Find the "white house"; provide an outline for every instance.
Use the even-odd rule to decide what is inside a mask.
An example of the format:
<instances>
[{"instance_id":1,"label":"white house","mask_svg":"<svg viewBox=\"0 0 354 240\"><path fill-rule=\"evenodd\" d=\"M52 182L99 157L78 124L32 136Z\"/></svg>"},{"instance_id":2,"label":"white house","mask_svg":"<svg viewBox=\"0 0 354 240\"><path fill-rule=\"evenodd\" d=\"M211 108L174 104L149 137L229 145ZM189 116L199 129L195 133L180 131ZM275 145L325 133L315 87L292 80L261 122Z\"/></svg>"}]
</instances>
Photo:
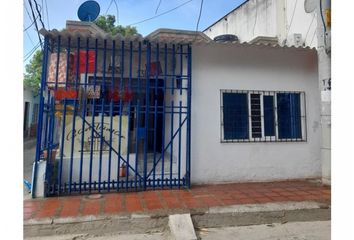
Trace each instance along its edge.
<instances>
[{"instance_id":1,"label":"white house","mask_svg":"<svg viewBox=\"0 0 354 240\"><path fill-rule=\"evenodd\" d=\"M315 50L309 49L228 43L230 44L207 44L193 45L192 78L192 183L242 182L253 181L265 181L306 178L319 178L321 174L320 149L320 102L318 86L317 55ZM232 101L242 101L242 105L235 105ZM291 102L291 93L296 98L295 102ZM285 96L285 102L281 102L279 98ZM290 112L297 111L297 115ZM284 111L287 107L295 109L288 109Z\"/></svg>"},{"instance_id":2,"label":"white house","mask_svg":"<svg viewBox=\"0 0 354 240\"><path fill-rule=\"evenodd\" d=\"M46 176L46 194L55 194L92 191L103 191L173 187L188 187L192 184L283 180L290 179L317 178L321 177L320 148L320 112L318 82L317 55L315 49L232 42L228 43L216 43L203 34L191 31L160 29L144 38L137 36L127 37L69 31L41 31L46 40L45 52L47 69L44 81L48 95L43 94L49 110L48 120L39 126L44 136L38 143L40 150L36 164L48 163L48 167L38 167L49 171ZM63 49L60 54L55 53L56 49ZM63 74L68 67L70 75ZM53 74L59 66L59 74Z\"/></svg>"}]
</instances>

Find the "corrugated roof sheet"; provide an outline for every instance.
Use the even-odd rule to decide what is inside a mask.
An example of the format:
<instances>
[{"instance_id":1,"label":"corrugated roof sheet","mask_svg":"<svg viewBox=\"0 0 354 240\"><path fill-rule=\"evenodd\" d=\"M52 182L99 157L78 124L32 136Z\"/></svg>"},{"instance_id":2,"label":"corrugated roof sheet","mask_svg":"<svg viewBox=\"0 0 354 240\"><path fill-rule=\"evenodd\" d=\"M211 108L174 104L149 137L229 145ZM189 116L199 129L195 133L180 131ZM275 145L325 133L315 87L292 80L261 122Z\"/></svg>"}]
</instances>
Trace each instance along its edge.
<instances>
[{"instance_id":1,"label":"corrugated roof sheet","mask_svg":"<svg viewBox=\"0 0 354 240\"><path fill-rule=\"evenodd\" d=\"M119 34L113 36L108 33L83 33L79 31L71 31L65 30L59 31L55 29L49 31L45 29L41 29L40 32L42 35L48 37L53 40L57 41L60 35L61 43L62 45L66 45L69 38L71 39L71 46L75 47L78 43L77 39L80 38L80 44L82 47L86 46L86 39L98 39L98 47L102 47L105 39L108 47L111 46L113 41L118 42L123 41L128 42L132 41L134 45L141 42L147 41L151 43L170 44L181 44L204 45L210 46L217 45L229 45L245 47L277 48L288 49L311 50L317 51L315 50L317 49L308 47L282 46L278 44L249 43L247 42L239 43L241 42L227 42L223 43L205 39L197 38L191 41L191 37L175 36L167 39L165 38L159 38L155 36L151 40L148 36L144 38L139 34L133 36L125 37ZM90 47L94 47L96 41L90 41Z\"/></svg>"}]
</instances>

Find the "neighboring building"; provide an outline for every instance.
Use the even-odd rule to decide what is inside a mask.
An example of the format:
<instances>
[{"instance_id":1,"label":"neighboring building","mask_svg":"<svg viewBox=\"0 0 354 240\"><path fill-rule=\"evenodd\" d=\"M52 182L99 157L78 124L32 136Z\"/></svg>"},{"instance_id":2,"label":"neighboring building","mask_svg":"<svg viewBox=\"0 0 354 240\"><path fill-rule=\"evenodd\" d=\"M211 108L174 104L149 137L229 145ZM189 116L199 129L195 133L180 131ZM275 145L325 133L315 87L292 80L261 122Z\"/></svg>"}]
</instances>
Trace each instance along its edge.
<instances>
[{"instance_id":1,"label":"neighboring building","mask_svg":"<svg viewBox=\"0 0 354 240\"><path fill-rule=\"evenodd\" d=\"M40 151L37 155L34 180L35 196L41 195L39 189L49 195L67 194L78 192L144 190L152 188L188 187L192 184L282 180L321 177L320 148L320 107L319 103L317 58L315 49L234 43L216 43L201 33L167 29L160 29L143 38L139 35L126 38L87 32L69 31L40 31L45 37L45 51L48 69L45 73L45 92L41 93L48 105L49 118L38 127L42 133L38 143ZM60 74L53 74L58 66ZM64 49L58 56L57 49Z\"/></svg>"},{"instance_id":2,"label":"neighboring building","mask_svg":"<svg viewBox=\"0 0 354 240\"><path fill-rule=\"evenodd\" d=\"M22 115L24 116L23 123L24 138L32 137L36 137L36 132L38 116L39 100L38 94L35 93L31 90L25 87L24 89L23 110L24 114Z\"/></svg>"},{"instance_id":3,"label":"neighboring building","mask_svg":"<svg viewBox=\"0 0 354 240\"><path fill-rule=\"evenodd\" d=\"M294 0L290 1L286 0L246 0L244 3L237 7L204 30L204 33L213 39L217 36L227 34L232 34L237 36L240 42L268 44L272 45L277 44L291 46L308 46L317 48L319 66L318 67L319 75L318 84L320 93L321 119L321 129L322 133L321 142L322 183L327 184L331 184L331 0Z\"/></svg>"},{"instance_id":4,"label":"neighboring building","mask_svg":"<svg viewBox=\"0 0 354 240\"><path fill-rule=\"evenodd\" d=\"M256 42L276 44L292 46L304 46L317 47L317 39L316 32L317 24L316 13L306 13L304 9L304 0L293 1L281 0L246 0L244 3L237 7L204 30L203 32L212 39L218 35L229 34L234 34L239 38L240 42Z\"/></svg>"}]
</instances>

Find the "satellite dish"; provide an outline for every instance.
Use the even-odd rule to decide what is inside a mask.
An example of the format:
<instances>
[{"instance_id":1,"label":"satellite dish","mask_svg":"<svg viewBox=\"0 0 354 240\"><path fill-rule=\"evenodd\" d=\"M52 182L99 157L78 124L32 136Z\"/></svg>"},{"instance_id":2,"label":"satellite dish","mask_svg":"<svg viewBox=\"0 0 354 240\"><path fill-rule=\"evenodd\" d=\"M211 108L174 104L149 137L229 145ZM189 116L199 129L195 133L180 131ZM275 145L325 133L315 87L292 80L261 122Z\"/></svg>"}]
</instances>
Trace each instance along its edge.
<instances>
[{"instance_id":1,"label":"satellite dish","mask_svg":"<svg viewBox=\"0 0 354 240\"><path fill-rule=\"evenodd\" d=\"M318 0L305 0L304 3L304 8L306 13L310 13L314 11L317 8Z\"/></svg>"},{"instance_id":2,"label":"satellite dish","mask_svg":"<svg viewBox=\"0 0 354 240\"><path fill-rule=\"evenodd\" d=\"M98 16L100 12L100 7L98 3L96 1L90 0L91 1L87 1L81 4L78 10L78 18L82 21L88 21L90 22L95 20Z\"/></svg>"}]
</instances>

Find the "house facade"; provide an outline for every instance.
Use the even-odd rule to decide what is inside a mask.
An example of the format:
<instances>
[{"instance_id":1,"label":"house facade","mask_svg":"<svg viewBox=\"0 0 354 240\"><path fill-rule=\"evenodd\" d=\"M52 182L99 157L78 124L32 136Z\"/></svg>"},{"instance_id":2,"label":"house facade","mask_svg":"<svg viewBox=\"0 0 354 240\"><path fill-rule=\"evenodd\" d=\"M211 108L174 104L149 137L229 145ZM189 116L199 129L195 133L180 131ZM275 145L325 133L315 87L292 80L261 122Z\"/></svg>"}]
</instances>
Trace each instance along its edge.
<instances>
[{"instance_id":1,"label":"house facade","mask_svg":"<svg viewBox=\"0 0 354 240\"><path fill-rule=\"evenodd\" d=\"M184 187L189 187L194 184L234 182L265 181L320 177L320 155L319 108L317 86L317 62L316 51L312 49L235 43L216 43L203 34L190 31L161 29L144 38L140 36L124 37L94 32L42 30L45 40L44 68L41 93L43 100L40 104L40 115L38 126L41 134L37 135L37 149L34 174L33 196L44 196L91 192L124 191Z\"/></svg>"}]
</instances>

